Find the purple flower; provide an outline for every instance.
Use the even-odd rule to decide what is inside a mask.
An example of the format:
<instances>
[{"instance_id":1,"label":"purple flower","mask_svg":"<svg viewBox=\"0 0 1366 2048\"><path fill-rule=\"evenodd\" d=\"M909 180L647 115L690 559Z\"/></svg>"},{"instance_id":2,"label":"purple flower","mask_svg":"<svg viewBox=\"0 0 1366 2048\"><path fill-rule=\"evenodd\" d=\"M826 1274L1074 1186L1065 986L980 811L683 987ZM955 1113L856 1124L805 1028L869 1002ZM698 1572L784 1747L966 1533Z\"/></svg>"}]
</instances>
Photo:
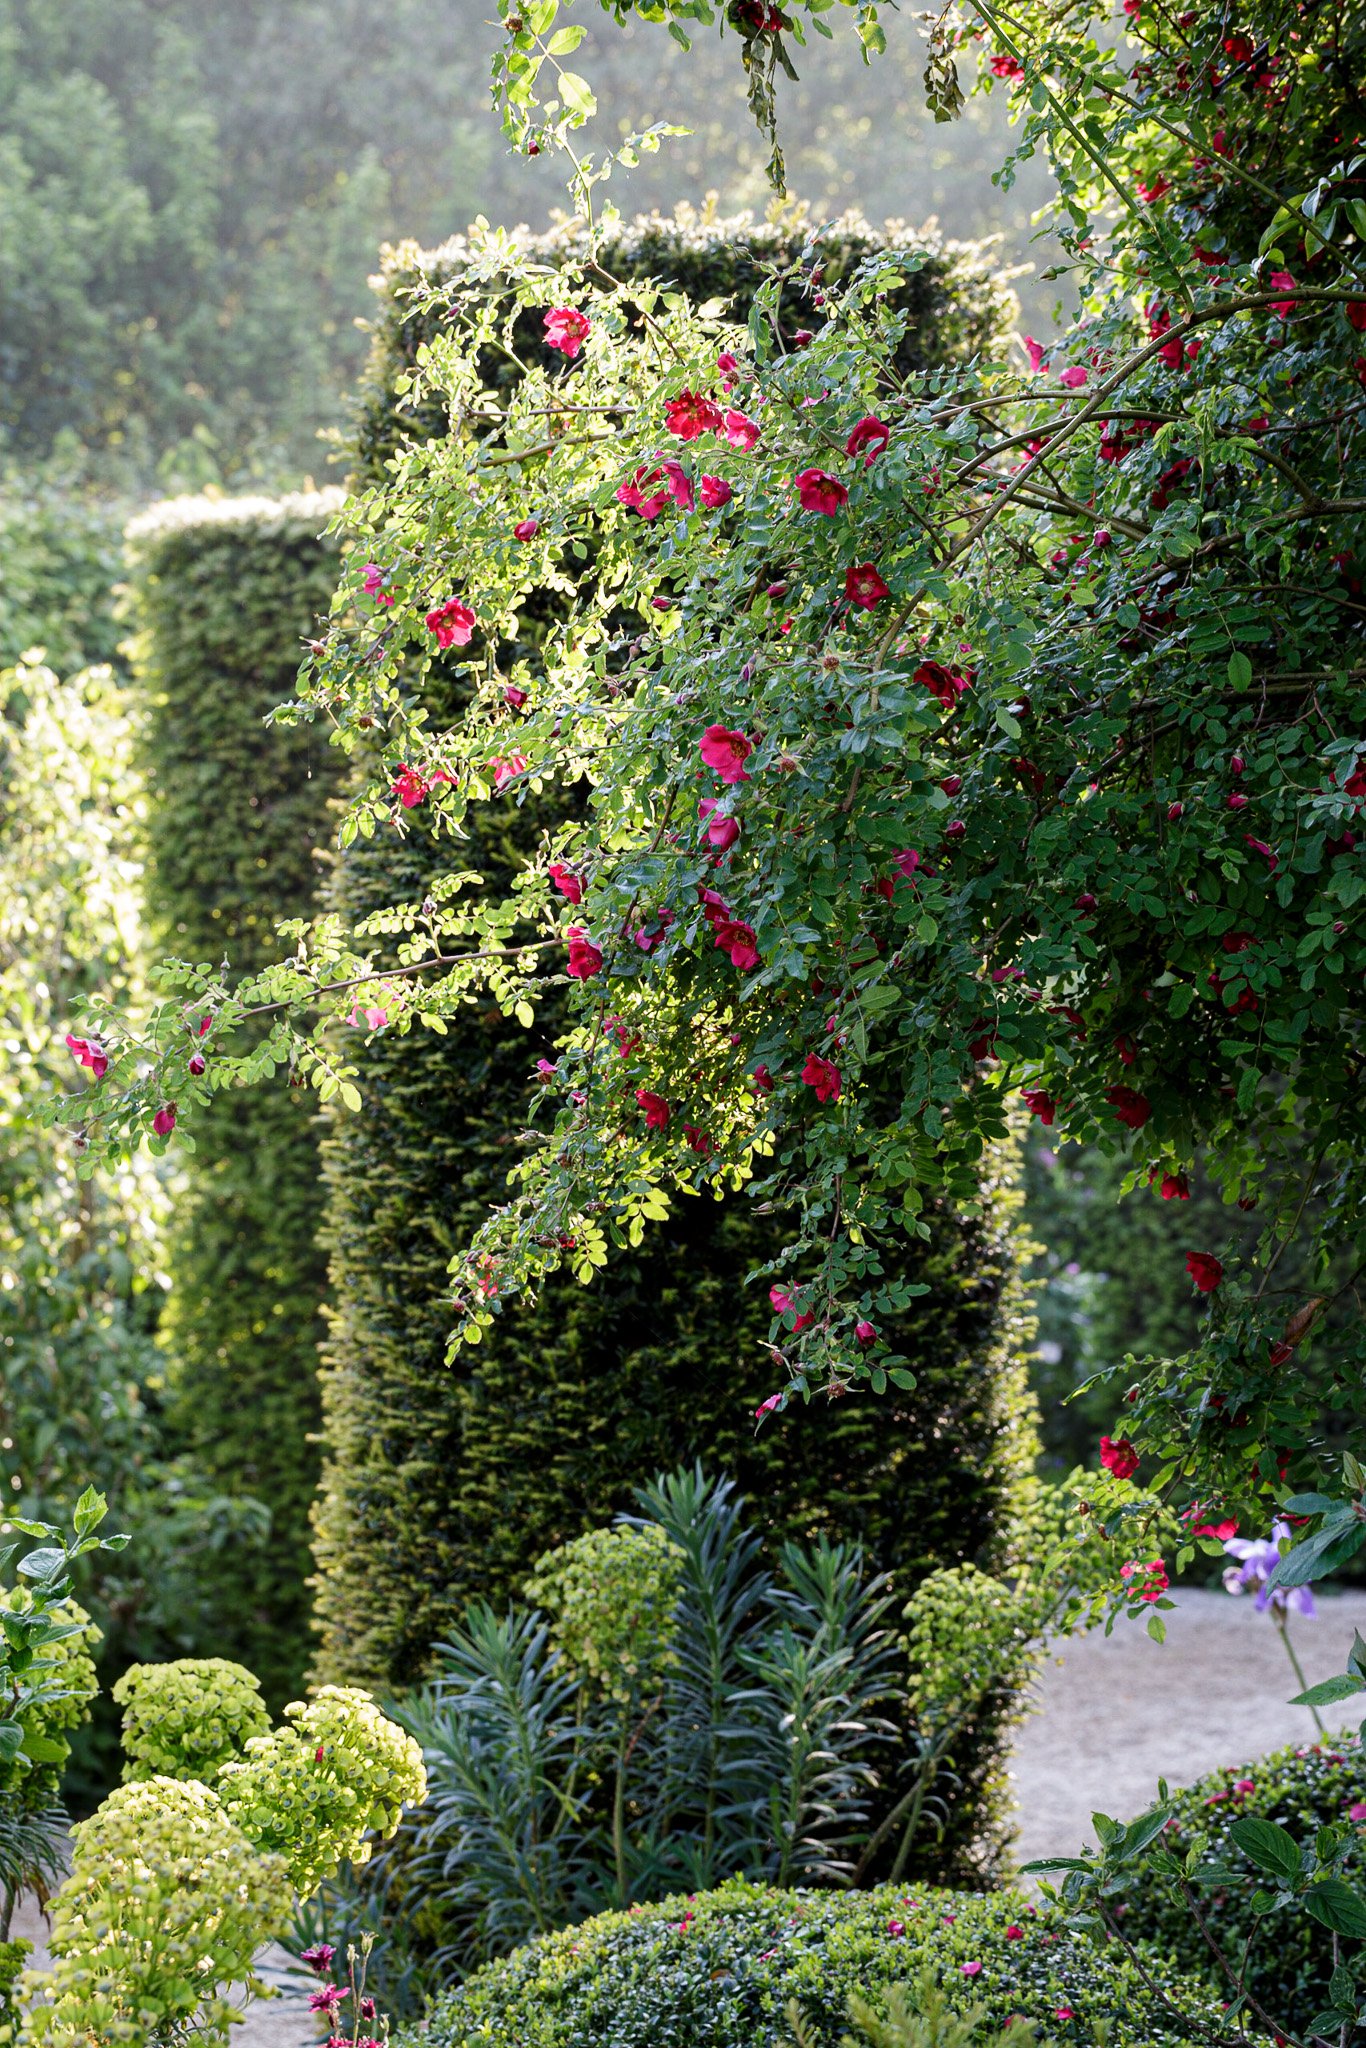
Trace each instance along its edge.
<instances>
[{"instance_id":1,"label":"purple flower","mask_svg":"<svg viewBox=\"0 0 1366 2048\"><path fill-rule=\"evenodd\" d=\"M1223 1544L1224 1552L1240 1562L1225 1569L1223 1581L1226 1592L1238 1596L1255 1589L1257 1612L1271 1611L1277 1621L1283 1621L1288 1612L1293 1611L1311 1618L1317 1613L1309 1586L1268 1589L1268 1583L1280 1560L1280 1543L1290 1536L1289 1525L1281 1519L1273 1523L1270 1539L1229 1538Z\"/></svg>"},{"instance_id":2,"label":"purple flower","mask_svg":"<svg viewBox=\"0 0 1366 2048\"><path fill-rule=\"evenodd\" d=\"M301 1952L300 1960L319 1975L325 1975L330 1971L336 1952L333 1944L321 1942Z\"/></svg>"},{"instance_id":3,"label":"purple flower","mask_svg":"<svg viewBox=\"0 0 1366 2048\"><path fill-rule=\"evenodd\" d=\"M329 2024L335 2020L339 2006L349 1995L349 1990L335 1985L328 1985L309 1994L308 2007L310 2011L324 2013L327 2017Z\"/></svg>"}]
</instances>

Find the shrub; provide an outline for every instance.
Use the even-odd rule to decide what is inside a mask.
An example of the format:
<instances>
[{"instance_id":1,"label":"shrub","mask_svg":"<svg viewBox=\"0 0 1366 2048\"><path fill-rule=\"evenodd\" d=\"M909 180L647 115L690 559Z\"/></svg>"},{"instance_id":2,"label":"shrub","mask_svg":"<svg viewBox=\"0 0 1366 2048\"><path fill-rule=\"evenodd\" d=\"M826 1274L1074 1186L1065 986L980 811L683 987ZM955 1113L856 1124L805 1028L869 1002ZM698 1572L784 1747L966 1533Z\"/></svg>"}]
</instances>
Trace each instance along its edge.
<instances>
[{"instance_id":1,"label":"shrub","mask_svg":"<svg viewBox=\"0 0 1366 2048\"><path fill-rule=\"evenodd\" d=\"M198 2017L198 2038L218 2048L237 2009L213 1987L238 1983L262 1991L251 1966L255 1951L286 1916L292 1891L284 1860L264 1854L228 1819L215 1792L199 1783L154 1778L116 1789L92 1818L75 1827L72 1873L54 1901L50 1942L52 1971L28 1973L23 1986L32 1999L22 2038L46 2048L85 2048L90 2041L138 2043L163 2040Z\"/></svg>"},{"instance_id":2,"label":"shrub","mask_svg":"<svg viewBox=\"0 0 1366 2048\"><path fill-rule=\"evenodd\" d=\"M550 1612L554 1642L566 1665L612 1699L628 1706L656 1688L674 1662L675 1611L685 1568L685 1553L662 1526L651 1522L642 1527L621 1526L590 1532L545 1555L525 1589L527 1598Z\"/></svg>"},{"instance_id":3,"label":"shrub","mask_svg":"<svg viewBox=\"0 0 1366 2048\"><path fill-rule=\"evenodd\" d=\"M791 2038L785 2009L795 1999L807 2048L838 2048L855 1992L884 2009L891 1984L924 1970L999 2026L1016 2015L1042 2023L1050 2043L1091 2043L1100 2025L1111 2048L1177 2048L1191 2038L1179 2022L1160 2016L1138 1972L1116 1948L1100 1946L1011 1893L986 1896L885 1887L862 1895L771 1890L735 1881L707 1895L678 1897L625 1913L610 1913L533 1943L483 1970L435 2005L422 2038L429 2048L597 2048L605 2041L622 2048L772 2048ZM1218 2007L1177 1980L1169 1994L1191 2011L1212 2016Z\"/></svg>"},{"instance_id":4,"label":"shrub","mask_svg":"<svg viewBox=\"0 0 1366 2048\"><path fill-rule=\"evenodd\" d=\"M324 493L281 499L179 500L154 508L131 525L140 765L151 796L146 831L148 919L165 951L191 961L230 960L249 973L271 955L275 923L312 909L336 758L315 733L265 723L267 713L290 694L301 637L326 610L336 568L335 544L318 537L339 497ZM160 1329L167 1360L169 1437L226 1496L254 1496L271 1510L270 1540L238 1541L205 1563L214 1625L204 1648L227 1650L260 1675L267 1699L278 1706L300 1683L306 1651L308 1511L316 1483L317 1355L326 1263L315 1242L321 1199L310 1103L282 1084L243 1098L214 1097L203 1112L169 1234L170 1293Z\"/></svg>"},{"instance_id":5,"label":"shrub","mask_svg":"<svg viewBox=\"0 0 1366 2048\"><path fill-rule=\"evenodd\" d=\"M364 1691L326 1686L310 1702L295 1702L286 1709L286 1725L248 1740L242 1757L223 1765L218 1783L226 1813L262 1850L283 1856L294 1888L309 1893L344 1860L363 1864L371 1852L366 1833L393 1834L403 1805L426 1797L426 1779L420 1750L412 1738L383 1715Z\"/></svg>"},{"instance_id":6,"label":"shrub","mask_svg":"<svg viewBox=\"0 0 1366 2048\"><path fill-rule=\"evenodd\" d=\"M0 1762L0 1800L6 1808L36 1815L52 1807L59 1797L64 1769L71 1750L69 1734L84 1722L98 1690L98 1678L92 1654L102 1635L82 1606L68 1597L49 1609L55 1622L73 1630L43 1645L42 1689L52 1688L56 1696L38 1700L19 1717L25 1734L21 1752ZM0 1591L0 1615L34 1617L36 1610L33 1597L26 1585Z\"/></svg>"},{"instance_id":7,"label":"shrub","mask_svg":"<svg viewBox=\"0 0 1366 2048\"><path fill-rule=\"evenodd\" d=\"M895 1340L915 1361L916 1389L791 1413L755 1434L753 1411L771 1390L768 1302L745 1278L782 1248L782 1226L752 1215L744 1202L682 1201L592 1292L553 1282L534 1308L520 1303L479 1351L441 1370L450 1314L449 1258L504 1193L532 1061L551 1052L563 1009L552 1000L530 1037L488 1005L463 1009L441 1034L386 1030L354 1049L364 1113L331 1121L324 1149L333 1294L323 1384L327 1454L316 1521L321 1674L371 1683L411 1684L474 1599L500 1603L520 1588L539 1554L607 1520L649 1473L698 1456L728 1471L758 1504L774 1541L821 1531L857 1542L905 1584L936 1565L972 1559L993 1570L1008 1558L1021 1484L1036 1443L1020 1355L1025 1316L1014 1282L1013 1200L1003 1159L986 1166L981 1215L968 1222L936 1209L927 1242L897 1255L911 1297ZM459 240L427 255L407 245L389 259L358 437L365 481L378 482L396 449L446 431L444 402L412 391L412 370L451 307L473 318L481 303L471 250ZM794 258L802 233L683 215L626 228L605 258L630 276L661 275L698 302L737 293L742 316L764 261ZM926 259L904 279L911 357L925 364L976 350L1001 329L1008 298L973 252L917 245L897 229L890 240ZM414 811L403 836L355 842L336 871L332 902L349 919L397 901L421 904L443 854ZM471 811L462 861L497 882L511 875L576 798L561 796L508 813ZM943 1870L980 1871L1000 1851L985 1793L963 1799L941 1853ZM823 257L840 270L885 241L864 223L845 220L823 242ZM462 688L434 667L422 695L435 727L458 713ZM517 245L546 263L571 262L579 246L571 229ZM544 602L522 617L522 652L552 631L558 614ZM516 346L524 361L545 361L541 324L519 315ZM492 349L479 372L496 385L504 374ZM416 303L438 285L438 304Z\"/></svg>"},{"instance_id":8,"label":"shrub","mask_svg":"<svg viewBox=\"0 0 1366 2048\"><path fill-rule=\"evenodd\" d=\"M1174 1824L1163 1839L1179 1855L1200 1844L1199 1863L1253 1878L1256 1868L1230 1832L1233 1822L1248 1817L1276 1822L1303 1842L1327 1824L1356 1822L1366 1816L1366 1758L1357 1740L1345 1736L1338 1743L1280 1750L1255 1762L1210 1773L1174 1796ZM1231 1883L1227 1893L1201 1891L1201 1905L1215 1939L1238 1968L1250 1935L1246 1982L1267 2011L1297 2021L1328 2006L1334 1936L1303 1912L1279 1914L1269 1923L1251 1911L1252 1885ZM1185 1902L1146 1870L1126 1892L1125 1933L1160 1951L1175 1967L1206 1979L1227 1994L1227 1984ZM1366 1860L1358 1846L1350 1860L1359 1884L1366 1874Z\"/></svg>"},{"instance_id":9,"label":"shrub","mask_svg":"<svg viewBox=\"0 0 1366 2048\"><path fill-rule=\"evenodd\" d=\"M165 1664L140 1664L130 1667L112 1688L113 1699L123 1707L124 1781L166 1777L212 1783L225 1763L239 1756L248 1740L268 1731L269 1719L256 1677L241 1666L224 1659L181 1659Z\"/></svg>"}]
</instances>

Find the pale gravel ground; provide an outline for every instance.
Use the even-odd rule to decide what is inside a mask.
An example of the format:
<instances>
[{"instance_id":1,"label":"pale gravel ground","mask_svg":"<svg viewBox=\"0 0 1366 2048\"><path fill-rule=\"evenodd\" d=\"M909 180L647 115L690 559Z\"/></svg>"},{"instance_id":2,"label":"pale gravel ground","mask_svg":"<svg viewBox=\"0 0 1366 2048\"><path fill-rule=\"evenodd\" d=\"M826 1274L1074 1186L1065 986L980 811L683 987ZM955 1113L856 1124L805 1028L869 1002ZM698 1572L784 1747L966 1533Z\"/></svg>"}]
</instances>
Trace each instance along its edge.
<instances>
[{"instance_id":1,"label":"pale gravel ground","mask_svg":"<svg viewBox=\"0 0 1366 2048\"><path fill-rule=\"evenodd\" d=\"M1314 1732L1308 1712L1286 1704L1298 1687L1273 1624L1252 1603L1217 1592L1183 1592L1167 1617L1168 1639L1154 1644L1140 1624L1120 1624L1110 1638L1097 1634L1072 1644L1044 1670L1038 1690L1039 1711L1023 1726L1010 1771L1020 1811L1019 1860L1075 1852L1092 1840L1091 1812L1098 1808L1120 1819L1131 1818L1154 1799L1160 1775L1176 1786L1220 1765L1249 1762L1286 1743L1312 1741ZM284 1951L272 1947L258 1961L262 1973L283 1995L251 2003L245 2021L233 2030L233 2048L314 2048L321 2035L306 2007L306 1986L290 1972ZM1295 1620L1295 1642L1310 1683L1344 1669L1354 1627L1366 1634L1366 1591L1321 1597L1317 1621ZM41 1943L44 1928L36 1912L20 1915L14 1931ZM1341 1709L1341 1726L1353 1718Z\"/></svg>"}]
</instances>

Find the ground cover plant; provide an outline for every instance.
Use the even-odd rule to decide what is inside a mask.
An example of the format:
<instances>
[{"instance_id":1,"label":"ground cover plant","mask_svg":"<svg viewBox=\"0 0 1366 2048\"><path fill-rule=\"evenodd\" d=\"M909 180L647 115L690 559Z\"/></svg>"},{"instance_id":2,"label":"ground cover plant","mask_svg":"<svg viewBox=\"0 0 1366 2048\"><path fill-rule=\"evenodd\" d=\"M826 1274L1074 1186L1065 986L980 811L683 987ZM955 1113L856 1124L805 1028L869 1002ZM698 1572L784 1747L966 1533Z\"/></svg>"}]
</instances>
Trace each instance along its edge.
<instances>
[{"instance_id":1,"label":"ground cover plant","mask_svg":"<svg viewBox=\"0 0 1366 2048\"><path fill-rule=\"evenodd\" d=\"M1181 2019L1162 2014L1131 1963L1008 1891L988 1896L893 1887L837 1896L733 1883L707 1893L681 1895L628 1913L610 1913L529 1944L435 2004L424 2032L435 2048L463 2048L478 2041L518 2040L531 2048L584 2048L609 2038L621 2048L651 2048L664 2039L681 2048L771 2048L797 2040L807 2048L835 2048L847 2031L851 1993L884 2010L889 1987L923 1970L948 1989L956 2006L974 2005L998 2028L1017 2017L1038 2022L1040 2038L1060 2044L1094 2042L1098 2025L1115 2048L1167 2048L1190 2041ZM1217 2009L1199 1987L1175 1987L1193 2024Z\"/></svg>"}]
</instances>

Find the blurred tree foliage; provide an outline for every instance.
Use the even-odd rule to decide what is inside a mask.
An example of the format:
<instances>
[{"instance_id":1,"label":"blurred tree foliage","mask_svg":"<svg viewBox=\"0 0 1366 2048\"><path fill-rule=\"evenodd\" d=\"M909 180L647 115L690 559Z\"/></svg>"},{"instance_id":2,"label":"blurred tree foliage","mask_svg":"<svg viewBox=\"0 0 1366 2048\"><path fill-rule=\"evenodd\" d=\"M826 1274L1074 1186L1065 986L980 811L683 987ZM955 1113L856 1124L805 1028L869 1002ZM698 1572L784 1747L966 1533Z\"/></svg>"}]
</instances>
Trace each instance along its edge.
<instances>
[{"instance_id":1,"label":"blurred tree foliage","mask_svg":"<svg viewBox=\"0 0 1366 2048\"><path fill-rule=\"evenodd\" d=\"M160 1298L161 1241L170 1194L146 1159L79 1181L71 1136L42 1129L28 1117L34 1102L70 1085L77 1068L63 1040L77 997L96 988L137 998L141 940L136 833L141 796L133 770L125 704L107 668L62 680L47 666L0 667L0 1486L9 1505L24 1516L63 1521L87 1482L106 1492L115 1525L134 1534L129 1549L87 1559L78 1593L105 1634L98 1660L105 1685L130 1662L174 1656L208 1635L211 1625L204 1588L210 1559L267 1520L257 1502L220 1498L187 1461L164 1457L160 1422L161 1362L153 1337ZM117 1759L117 1714L107 1710L77 1736L72 1803L85 1805Z\"/></svg>"},{"instance_id":2,"label":"blurred tree foliage","mask_svg":"<svg viewBox=\"0 0 1366 2048\"><path fill-rule=\"evenodd\" d=\"M485 100L495 29L465 0L116 0L0 0L0 449L24 461L84 451L89 472L128 489L300 478L327 460L317 435L336 425L363 352L368 276L384 239L441 240L476 214L544 226L565 195L553 164L508 157ZM973 102L964 121L937 128L923 108L920 41L909 25L871 70L842 42L812 57L785 100L792 184L821 216L858 204L871 219L941 213L950 235L1007 229L1006 259L1027 254L1027 213L1040 191L997 191L986 172L1001 156L1002 101ZM690 57L658 36L594 28L580 58L624 132L662 114L693 129L609 193L626 213L717 193L722 207L766 203L764 149L746 110L734 50L704 38Z\"/></svg>"}]
</instances>

